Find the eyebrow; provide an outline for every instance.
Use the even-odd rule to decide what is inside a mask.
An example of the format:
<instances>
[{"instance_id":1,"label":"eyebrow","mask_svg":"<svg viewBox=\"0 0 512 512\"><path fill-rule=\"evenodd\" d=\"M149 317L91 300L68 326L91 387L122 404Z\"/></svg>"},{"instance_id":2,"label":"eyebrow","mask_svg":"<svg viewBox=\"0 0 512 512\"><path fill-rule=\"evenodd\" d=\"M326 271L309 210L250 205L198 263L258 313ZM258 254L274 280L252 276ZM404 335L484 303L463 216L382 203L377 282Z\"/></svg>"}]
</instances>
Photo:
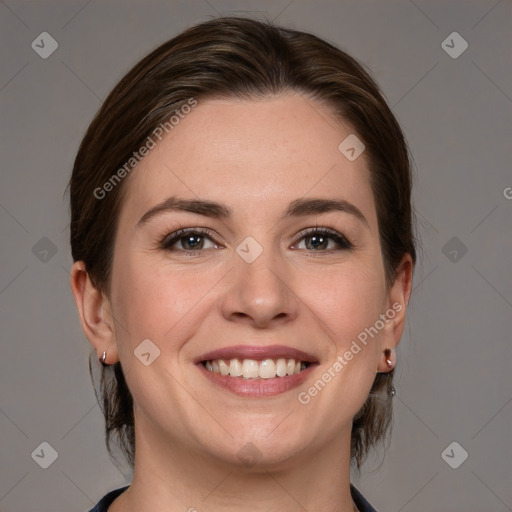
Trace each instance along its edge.
<instances>
[{"instance_id":1,"label":"eyebrow","mask_svg":"<svg viewBox=\"0 0 512 512\"><path fill-rule=\"evenodd\" d=\"M139 226L145 224L152 218L166 212L179 211L192 213L219 219L225 219L230 217L232 212L231 208L224 204L202 199L183 199L171 196L148 210L140 219L137 224ZM341 211L351 214L368 227L369 223L359 208L347 201L342 199L298 199L291 202L288 207L282 218L291 217L301 217L314 214L320 214L335 211Z\"/></svg>"}]
</instances>

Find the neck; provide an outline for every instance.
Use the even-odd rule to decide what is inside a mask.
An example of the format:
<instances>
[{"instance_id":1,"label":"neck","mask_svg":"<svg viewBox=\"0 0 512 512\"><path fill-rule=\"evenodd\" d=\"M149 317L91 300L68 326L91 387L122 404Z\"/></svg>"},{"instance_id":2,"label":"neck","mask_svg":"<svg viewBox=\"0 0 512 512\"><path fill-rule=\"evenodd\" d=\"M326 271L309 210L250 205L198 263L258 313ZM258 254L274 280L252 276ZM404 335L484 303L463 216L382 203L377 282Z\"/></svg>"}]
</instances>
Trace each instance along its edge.
<instances>
[{"instance_id":1,"label":"neck","mask_svg":"<svg viewBox=\"0 0 512 512\"><path fill-rule=\"evenodd\" d=\"M199 511L234 512L247 511L256 512L284 510L321 510L325 512L353 512L356 508L350 495L350 429L336 437L328 444L306 450L279 464L265 464L263 460L251 467L219 460L200 451L194 451L176 439L163 438L143 417L136 415L136 443L135 466L132 482L129 488L114 501L107 512L146 512L158 510L195 512Z\"/></svg>"}]
</instances>

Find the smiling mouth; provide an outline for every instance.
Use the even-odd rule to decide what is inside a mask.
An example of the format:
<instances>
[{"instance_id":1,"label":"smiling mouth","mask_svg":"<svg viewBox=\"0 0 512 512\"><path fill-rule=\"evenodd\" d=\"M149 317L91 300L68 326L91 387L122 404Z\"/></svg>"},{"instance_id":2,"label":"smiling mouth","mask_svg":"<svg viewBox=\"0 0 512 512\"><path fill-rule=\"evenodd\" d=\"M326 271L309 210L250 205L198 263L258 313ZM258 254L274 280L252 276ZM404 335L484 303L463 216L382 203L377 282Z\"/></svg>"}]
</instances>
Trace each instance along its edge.
<instances>
[{"instance_id":1,"label":"smiling mouth","mask_svg":"<svg viewBox=\"0 0 512 512\"><path fill-rule=\"evenodd\" d=\"M265 359L261 360L249 359L239 359L235 358L230 360L220 359L201 361L201 364L210 372L224 376L240 379L253 379L264 380L273 379L277 377L282 378L300 373L308 368L313 363L298 360L281 358L277 359Z\"/></svg>"}]
</instances>

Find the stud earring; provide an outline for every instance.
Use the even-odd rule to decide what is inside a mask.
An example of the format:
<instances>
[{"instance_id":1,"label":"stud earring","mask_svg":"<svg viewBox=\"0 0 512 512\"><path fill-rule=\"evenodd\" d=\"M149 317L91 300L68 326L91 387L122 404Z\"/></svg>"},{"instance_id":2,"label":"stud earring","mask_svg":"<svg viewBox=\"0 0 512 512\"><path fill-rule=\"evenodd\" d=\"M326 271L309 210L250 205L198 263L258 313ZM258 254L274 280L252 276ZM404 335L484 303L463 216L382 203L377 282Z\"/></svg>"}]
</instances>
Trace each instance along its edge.
<instances>
[{"instance_id":1,"label":"stud earring","mask_svg":"<svg viewBox=\"0 0 512 512\"><path fill-rule=\"evenodd\" d=\"M384 351L384 352L386 359L386 363L388 367L388 368L392 369L393 367L393 363L391 359L391 349L387 348Z\"/></svg>"},{"instance_id":2,"label":"stud earring","mask_svg":"<svg viewBox=\"0 0 512 512\"><path fill-rule=\"evenodd\" d=\"M111 366L105 362L106 358L106 351L104 351L101 357L100 359L99 357L99 361L103 367L106 367Z\"/></svg>"}]
</instances>

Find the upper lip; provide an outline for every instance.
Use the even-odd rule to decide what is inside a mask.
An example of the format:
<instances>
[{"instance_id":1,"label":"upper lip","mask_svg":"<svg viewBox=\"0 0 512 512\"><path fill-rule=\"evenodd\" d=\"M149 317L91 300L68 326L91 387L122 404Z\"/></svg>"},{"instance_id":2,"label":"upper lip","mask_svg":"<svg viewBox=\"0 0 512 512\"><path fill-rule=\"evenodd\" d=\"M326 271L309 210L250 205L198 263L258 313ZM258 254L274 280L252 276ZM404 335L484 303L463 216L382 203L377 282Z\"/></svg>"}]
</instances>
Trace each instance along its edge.
<instances>
[{"instance_id":1,"label":"upper lip","mask_svg":"<svg viewBox=\"0 0 512 512\"><path fill-rule=\"evenodd\" d=\"M310 354L294 348L282 345L271 345L267 346L249 345L236 345L211 351L195 358L194 363L219 359L229 360L232 359L251 359L256 360L273 359L275 360L280 358L291 359L313 363L317 363L317 358Z\"/></svg>"}]
</instances>

